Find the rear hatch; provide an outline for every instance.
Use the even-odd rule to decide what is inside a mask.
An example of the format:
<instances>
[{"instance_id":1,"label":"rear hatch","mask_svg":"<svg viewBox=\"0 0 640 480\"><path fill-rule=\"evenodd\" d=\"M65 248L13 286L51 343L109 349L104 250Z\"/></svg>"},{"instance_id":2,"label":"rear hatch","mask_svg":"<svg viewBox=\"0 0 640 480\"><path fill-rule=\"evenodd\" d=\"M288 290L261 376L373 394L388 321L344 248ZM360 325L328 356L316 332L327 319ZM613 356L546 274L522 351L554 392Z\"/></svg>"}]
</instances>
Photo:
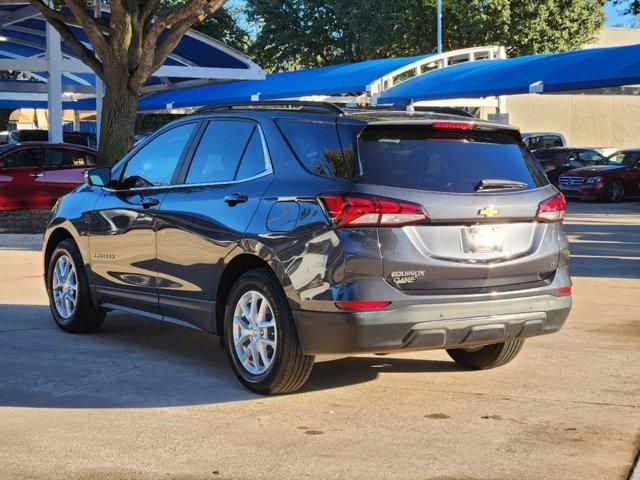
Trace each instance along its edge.
<instances>
[{"instance_id":1,"label":"rear hatch","mask_svg":"<svg viewBox=\"0 0 640 480\"><path fill-rule=\"evenodd\" d=\"M419 206L429 219L402 225L382 225L378 227L384 274L387 281L400 290L421 294L476 293L513 290L543 285L550 282L558 265L562 230L556 218L564 215L564 200L549 183L542 169L521 142L517 130L463 122L446 122L424 123L371 123L358 134L354 179L355 194L402 200ZM561 213L536 217L541 204L543 210L563 209Z\"/></svg>"}]
</instances>

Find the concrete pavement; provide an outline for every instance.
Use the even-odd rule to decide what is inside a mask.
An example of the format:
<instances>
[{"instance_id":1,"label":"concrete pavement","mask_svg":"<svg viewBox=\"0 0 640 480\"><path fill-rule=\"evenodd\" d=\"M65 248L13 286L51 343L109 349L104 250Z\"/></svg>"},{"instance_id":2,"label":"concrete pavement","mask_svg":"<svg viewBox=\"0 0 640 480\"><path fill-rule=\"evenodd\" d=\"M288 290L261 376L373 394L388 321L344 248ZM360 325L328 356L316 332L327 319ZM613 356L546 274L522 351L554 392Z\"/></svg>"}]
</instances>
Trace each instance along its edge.
<instances>
[{"instance_id":1,"label":"concrete pavement","mask_svg":"<svg viewBox=\"0 0 640 480\"><path fill-rule=\"evenodd\" d=\"M317 364L305 389L294 395L266 398L251 394L236 381L214 337L175 326L120 314L110 314L102 329L94 335L68 335L57 329L50 318L41 277L40 256L27 241L0 251L0 479L184 479L333 478L512 479L624 479L628 473L640 440L640 204L626 203L621 205L571 204L567 227L574 245L575 307L565 328L557 334L529 340L516 361L493 371L472 372L458 368L442 351L331 359Z\"/></svg>"}]
</instances>

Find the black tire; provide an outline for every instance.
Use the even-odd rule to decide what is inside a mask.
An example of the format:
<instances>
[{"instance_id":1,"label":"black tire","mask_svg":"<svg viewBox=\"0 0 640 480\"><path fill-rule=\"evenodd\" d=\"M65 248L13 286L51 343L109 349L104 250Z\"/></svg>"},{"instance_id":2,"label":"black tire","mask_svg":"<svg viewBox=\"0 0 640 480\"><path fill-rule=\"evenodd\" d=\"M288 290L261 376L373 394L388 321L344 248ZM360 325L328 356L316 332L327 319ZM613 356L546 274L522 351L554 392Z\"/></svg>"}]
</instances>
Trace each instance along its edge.
<instances>
[{"instance_id":1,"label":"black tire","mask_svg":"<svg viewBox=\"0 0 640 480\"><path fill-rule=\"evenodd\" d=\"M106 312L95 308L92 303L87 276L81 254L76 244L71 240L64 240L55 247L47 269L46 285L50 307L54 320L59 328L70 333L90 333L99 329L105 318ZM75 268L77 281L77 297L75 309L69 317L65 318L58 310L55 303L53 292L53 279L55 266L62 255L71 259Z\"/></svg>"},{"instance_id":2,"label":"black tire","mask_svg":"<svg viewBox=\"0 0 640 480\"><path fill-rule=\"evenodd\" d=\"M625 187L623 183L619 180L612 180L607 187L606 192L606 197L607 201L614 203L620 202L624 199L625 193Z\"/></svg>"},{"instance_id":3,"label":"black tire","mask_svg":"<svg viewBox=\"0 0 640 480\"><path fill-rule=\"evenodd\" d=\"M516 357L524 344L524 339L515 339L506 342L484 346L478 349L448 349L447 352L452 359L457 363L466 367L476 369L489 369L498 367L507 364Z\"/></svg>"},{"instance_id":4,"label":"black tire","mask_svg":"<svg viewBox=\"0 0 640 480\"><path fill-rule=\"evenodd\" d=\"M223 336L229 361L237 378L249 389L260 394L281 394L293 392L302 387L308 378L313 366L315 357L303 353L300 345L294 320L286 297L280 284L271 272L265 269L253 269L242 275L233 286L225 309L224 328ZM233 338L233 320L236 307L242 296L251 291L255 291L263 295L267 300L271 308L276 327L276 346L272 353L271 363L266 371L260 374L254 374L247 370L240 360Z\"/></svg>"}]
</instances>

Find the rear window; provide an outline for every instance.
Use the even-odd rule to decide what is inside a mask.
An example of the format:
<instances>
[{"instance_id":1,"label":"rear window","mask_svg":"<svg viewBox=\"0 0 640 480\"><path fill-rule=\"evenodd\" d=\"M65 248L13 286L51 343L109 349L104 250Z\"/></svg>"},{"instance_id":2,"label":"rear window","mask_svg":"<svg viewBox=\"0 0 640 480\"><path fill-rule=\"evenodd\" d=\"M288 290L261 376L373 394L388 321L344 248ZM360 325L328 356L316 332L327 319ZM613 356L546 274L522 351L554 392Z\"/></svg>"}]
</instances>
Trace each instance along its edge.
<instances>
[{"instance_id":1,"label":"rear window","mask_svg":"<svg viewBox=\"0 0 640 480\"><path fill-rule=\"evenodd\" d=\"M420 128L405 128L384 127L368 127L361 133L358 143L359 171L354 178L356 182L394 187L453 193L473 193L481 180L498 179L526 183L526 189L534 189L548 184L547 178L539 165L522 146L507 134L496 132L458 131L437 131Z\"/></svg>"}]
</instances>

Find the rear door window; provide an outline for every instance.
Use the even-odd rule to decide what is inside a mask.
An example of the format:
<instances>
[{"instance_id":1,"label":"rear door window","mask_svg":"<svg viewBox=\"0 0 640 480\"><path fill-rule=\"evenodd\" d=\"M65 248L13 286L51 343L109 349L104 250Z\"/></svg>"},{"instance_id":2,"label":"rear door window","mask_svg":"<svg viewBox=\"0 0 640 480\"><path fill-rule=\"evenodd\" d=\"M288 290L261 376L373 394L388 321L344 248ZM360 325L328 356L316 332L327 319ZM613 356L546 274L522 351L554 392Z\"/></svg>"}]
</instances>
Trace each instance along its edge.
<instances>
[{"instance_id":1,"label":"rear door window","mask_svg":"<svg viewBox=\"0 0 640 480\"><path fill-rule=\"evenodd\" d=\"M506 180L526 184L525 189L534 189L548 184L547 176L526 148L508 134L499 132L455 131L441 131L403 126L396 127L374 126L363 129L358 142L359 171L354 181L363 183L403 188L452 193L474 193L482 180Z\"/></svg>"},{"instance_id":2,"label":"rear door window","mask_svg":"<svg viewBox=\"0 0 640 480\"><path fill-rule=\"evenodd\" d=\"M212 120L208 125L201 139L191 162L185 183L190 184L222 183L234 181L238 172L241 160L247 150L255 154L255 146L250 147L252 143L251 141L256 130L256 124L250 121L232 120ZM264 170L264 156L262 156L262 170ZM247 166L248 171L252 169L248 164Z\"/></svg>"},{"instance_id":3,"label":"rear door window","mask_svg":"<svg viewBox=\"0 0 640 480\"><path fill-rule=\"evenodd\" d=\"M87 158L88 154L86 152L79 150L75 150L68 148L49 148L48 165L51 167L82 167L88 165Z\"/></svg>"}]
</instances>

